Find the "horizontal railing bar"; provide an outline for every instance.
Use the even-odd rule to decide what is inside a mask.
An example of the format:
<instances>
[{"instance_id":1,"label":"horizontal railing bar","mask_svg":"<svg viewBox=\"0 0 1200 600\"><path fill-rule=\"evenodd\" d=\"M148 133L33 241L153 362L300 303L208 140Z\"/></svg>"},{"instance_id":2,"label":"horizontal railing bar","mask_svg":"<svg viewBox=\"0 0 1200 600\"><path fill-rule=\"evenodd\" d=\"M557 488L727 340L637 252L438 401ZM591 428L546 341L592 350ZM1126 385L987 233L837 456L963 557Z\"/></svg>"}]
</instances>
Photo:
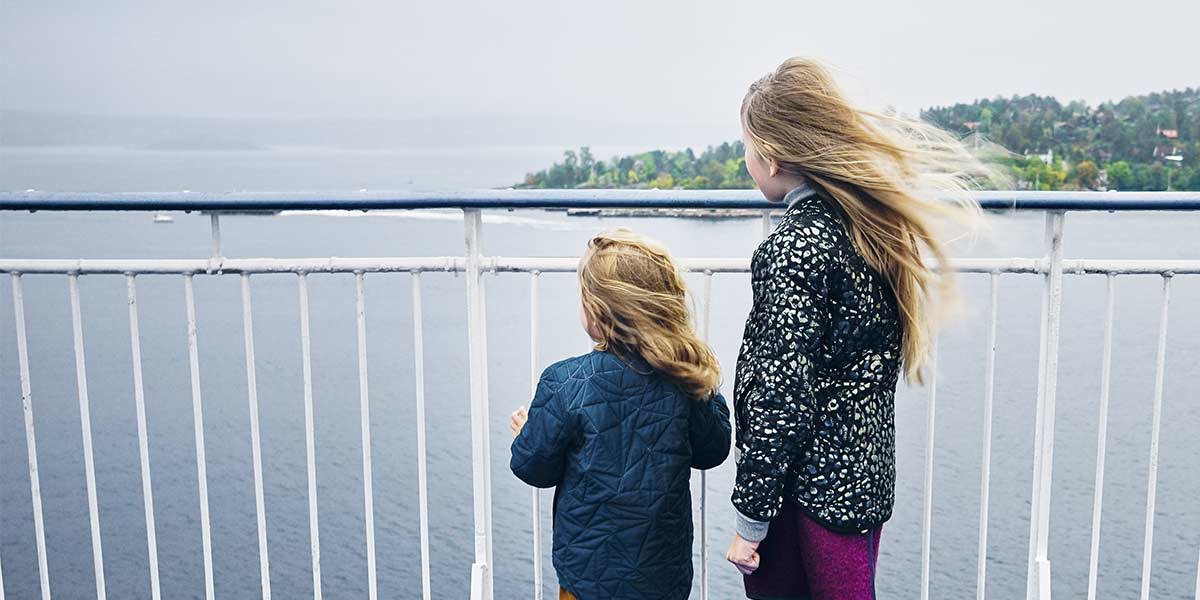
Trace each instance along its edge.
<instances>
[{"instance_id":1,"label":"horizontal railing bar","mask_svg":"<svg viewBox=\"0 0 1200 600\"><path fill-rule=\"evenodd\" d=\"M325 192L321 193L281 192L236 192L224 193L158 192L128 193L0 192L0 210L53 210L141 211L164 210L235 212L270 212L284 210L352 210L462 208L494 209L575 208L782 209L780 204L767 202L757 190L517 190L507 189L425 193L396 191ZM984 208L990 210L1170 210L1200 210L1200 192L987 191L974 194Z\"/></svg>"},{"instance_id":2,"label":"horizontal railing bar","mask_svg":"<svg viewBox=\"0 0 1200 600\"><path fill-rule=\"evenodd\" d=\"M578 269L579 257L480 257L481 270L499 272L547 272L574 273ZM675 261L685 270L698 272L749 273L750 262L748 258L718 258L696 259L680 258Z\"/></svg>"},{"instance_id":3,"label":"horizontal railing bar","mask_svg":"<svg viewBox=\"0 0 1200 600\"><path fill-rule=\"evenodd\" d=\"M466 270L464 257L429 257L303 258L286 259L268 258L224 259L216 262L204 259L0 259L0 273L27 274L269 274L439 271L460 272ZM1063 274L1172 274L1177 275L1200 274L1200 259L1151 260L1068 259L1063 261ZM481 270L496 272L575 272L578 262L576 257L480 257ZM1037 274L1046 272L1044 258L977 258L955 259L950 262L960 273L992 273ZM696 272L729 273L748 273L749 258L685 258L677 260L685 270Z\"/></svg>"},{"instance_id":4,"label":"horizontal railing bar","mask_svg":"<svg viewBox=\"0 0 1200 600\"><path fill-rule=\"evenodd\" d=\"M29 274L46 273L117 274L265 274L387 272L436 271L463 271L464 260L460 257L343 258L332 257L287 259L265 258L234 259L228 258L218 261L206 259L12 259L0 260L0 272Z\"/></svg>"}]
</instances>

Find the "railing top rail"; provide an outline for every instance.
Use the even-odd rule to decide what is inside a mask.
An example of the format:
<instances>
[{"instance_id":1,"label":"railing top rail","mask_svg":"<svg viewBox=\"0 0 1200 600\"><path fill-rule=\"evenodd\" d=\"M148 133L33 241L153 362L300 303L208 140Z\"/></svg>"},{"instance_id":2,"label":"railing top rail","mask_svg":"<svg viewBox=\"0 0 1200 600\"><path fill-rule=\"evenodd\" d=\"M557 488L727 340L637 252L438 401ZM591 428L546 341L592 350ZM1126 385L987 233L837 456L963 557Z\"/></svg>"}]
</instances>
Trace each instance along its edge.
<instances>
[{"instance_id":1,"label":"railing top rail","mask_svg":"<svg viewBox=\"0 0 1200 600\"><path fill-rule=\"evenodd\" d=\"M293 210L369 210L392 209L468 208L514 209L561 208L773 209L782 205L766 202L756 190L515 190L508 189L437 192L375 191L341 192L255 192L201 193L197 192L83 193L30 191L20 192L0 192L0 210L97 211L154 211L171 210L225 212L241 212ZM990 191L975 193L981 204L987 210L1129 211L1134 210L1177 211L1200 210L1200 192L1164 192Z\"/></svg>"}]
</instances>

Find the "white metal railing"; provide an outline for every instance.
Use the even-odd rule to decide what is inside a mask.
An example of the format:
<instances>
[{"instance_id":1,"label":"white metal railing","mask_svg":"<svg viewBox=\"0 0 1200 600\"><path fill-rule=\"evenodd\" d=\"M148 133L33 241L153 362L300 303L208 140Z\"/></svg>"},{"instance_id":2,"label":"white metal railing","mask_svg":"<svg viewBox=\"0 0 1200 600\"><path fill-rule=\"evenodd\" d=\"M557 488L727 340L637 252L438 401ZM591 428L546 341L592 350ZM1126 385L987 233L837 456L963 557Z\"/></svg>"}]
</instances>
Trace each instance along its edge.
<instances>
[{"instance_id":1,"label":"white metal railing","mask_svg":"<svg viewBox=\"0 0 1200 600\"><path fill-rule=\"evenodd\" d=\"M212 254L206 259L0 259L0 271L11 276L16 334L41 598L49 599L50 589L38 468L22 277L34 274L66 275L70 301L97 598L105 598L104 562L100 534L78 280L83 275L120 274L126 277L139 454L152 596L159 599L159 572L142 375L136 278L149 274L181 275L184 285L206 599L214 598L212 549L193 279L196 275L240 276L244 341L262 597L271 596L256 378L250 278L259 273L295 273L298 277L310 546L314 598L322 597L314 432L308 276L317 273L355 274L356 324L368 588L371 599L377 597L366 327L366 293L363 273L408 273L412 284L422 598L430 600L430 582L421 275L428 272L465 272L466 286L473 478L474 556L471 573L472 599L487 600L493 597L491 483L484 273L528 273L530 280L531 381L535 389L541 362L539 352L540 274L575 271L577 259L483 256L481 208L464 202L465 256L283 259L222 257L219 213L211 215ZM1064 259L1062 249L1066 207L1045 209L1045 255L1037 258L963 259L952 261L959 272L989 274L990 296L984 382L984 428L977 561L977 599L985 598L993 397L1000 274L1041 274L1043 285L1027 583L1027 598L1050 598L1049 528L1063 275L1103 274L1106 279L1106 302L1088 588L1088 599L1095 599L1106 446L1116 276L1149 273L1163 278L1158 336L1140 598L1149 596L1166 340L1171 283L1174 275L1200 275L1200 260L1116 260ZM935 368L929 372L925 454L920 596L929 598L937 381ZM748 258L680 259L686 269L704 274L698 329L708 339L714 273L748 273ZM700 597L708 599L707 478L700 472ZM535 598L542 598L543 578L539 495L535 489L531 496ZM1200 207L1200 197L1173 195L1182 210ZM770 213L763 210L763 236L771 231ZM0 208L13 208L9 199L0 193ZM1028 195L1034 210L1042 197ZM3 600L3 572L0 568L0 596ZM1200 573L1196 593L1200 600Z\"/></svg>"},{"instance_id":2,"label":"white metal railing","mask_svg":"<svg viewBox=\"0 0 1200 600\"><path fill-rule=\"evenodd\" d=\"M214 584L210 522L201 391L193 276L189 273L185 278L185 299L187 311L187 332L196 457L201 526L205 589L205 597L210 600L214 597ZM319 563L316 559L318 550L316 546L315 477L311 461L312 424L311 397L311 382L308 360L307 309L306 294L302 298L302 326L303 330L305 396L307 440L310 446L309 495L314 536L314 577L319 577ZM100 542L94 541L98 549ZM99 525L93 519L93 526ZM102 568L97 564L98 573ZM316 593L319 599L319 586Z\"/></svg>"}]
</instances>

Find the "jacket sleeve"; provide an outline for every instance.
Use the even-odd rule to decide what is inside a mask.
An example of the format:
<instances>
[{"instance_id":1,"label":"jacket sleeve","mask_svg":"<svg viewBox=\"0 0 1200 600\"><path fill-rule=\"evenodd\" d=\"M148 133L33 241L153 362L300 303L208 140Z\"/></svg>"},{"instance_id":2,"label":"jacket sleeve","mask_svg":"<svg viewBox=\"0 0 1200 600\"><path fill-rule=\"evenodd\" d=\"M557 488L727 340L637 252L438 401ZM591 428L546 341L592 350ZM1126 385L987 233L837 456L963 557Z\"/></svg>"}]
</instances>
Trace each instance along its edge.
<instances>
[{"instance_id":1,"label":"jacket sleeve","mask_svg":"<svg viewBox=\"0 0 1200 600\"><path fill-rule=\"evenodd\" d=\"M520 479L531 486L546 488L555 486L562 481L566 453L574 436L573 423L564 399L557 392L561 384L552 367L543 372L528 411L528 419L522 430L512 443L510 469Z\"/></svg>"},{"instance_id":2,"label":"jacket sleeve","mask_svg":"<svg viewBox=\"0 0 1200 600\"><path fill-rule=\"evenodd\" d=\"M791 235L779 231L767 241L765 265L754 277L762 277L760 294L755 309L761 340L754 340L760 351L749 357L749 368L756 384L747 398L739 399L746 413L738 425L746 429L739 437L739 455L732 504L744 516L755 521L770 521L781 508L787 475L793 461L812 433L815 404L812 382L814 359L830 326L828 279L833 262L827 249L821 248L817 237L803 235L803 228L796 227Z\"/></svg>"},{"instance_id":3,"label":"jacket sleeve","mask_svg":"<svg viewBox=\"0 0 1200 600\"><path fill-rule=\"evenodd\" d=\"M689 418L689 434L692 450L691 467L698 469L709 469L717 467L727 458L730 449L731 427L727 403L724 397L718 392L708 399L701 401L692 400Z\"/></svg>"}]
</instances>

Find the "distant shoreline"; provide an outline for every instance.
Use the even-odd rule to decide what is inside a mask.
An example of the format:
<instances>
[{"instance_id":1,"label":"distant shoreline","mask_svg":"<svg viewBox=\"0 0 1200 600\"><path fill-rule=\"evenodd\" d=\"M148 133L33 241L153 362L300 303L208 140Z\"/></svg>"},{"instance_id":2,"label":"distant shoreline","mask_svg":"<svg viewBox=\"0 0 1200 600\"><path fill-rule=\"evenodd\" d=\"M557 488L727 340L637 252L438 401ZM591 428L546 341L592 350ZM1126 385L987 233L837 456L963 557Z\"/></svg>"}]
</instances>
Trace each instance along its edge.
<instances>
[{"instance_id":1,"label":"distant shoreline","mask_svg":"<svg viewBox=\"0 0 1200 600\"><path fill-rule=\"evenodd\" d=\"M705 219L760 219L764 213L759 209L698 209L658 208L573 208L565 211L568 216L577 217L610 217L633 218L659 218L663 217Z\"/></svg>"}]
</instances>

